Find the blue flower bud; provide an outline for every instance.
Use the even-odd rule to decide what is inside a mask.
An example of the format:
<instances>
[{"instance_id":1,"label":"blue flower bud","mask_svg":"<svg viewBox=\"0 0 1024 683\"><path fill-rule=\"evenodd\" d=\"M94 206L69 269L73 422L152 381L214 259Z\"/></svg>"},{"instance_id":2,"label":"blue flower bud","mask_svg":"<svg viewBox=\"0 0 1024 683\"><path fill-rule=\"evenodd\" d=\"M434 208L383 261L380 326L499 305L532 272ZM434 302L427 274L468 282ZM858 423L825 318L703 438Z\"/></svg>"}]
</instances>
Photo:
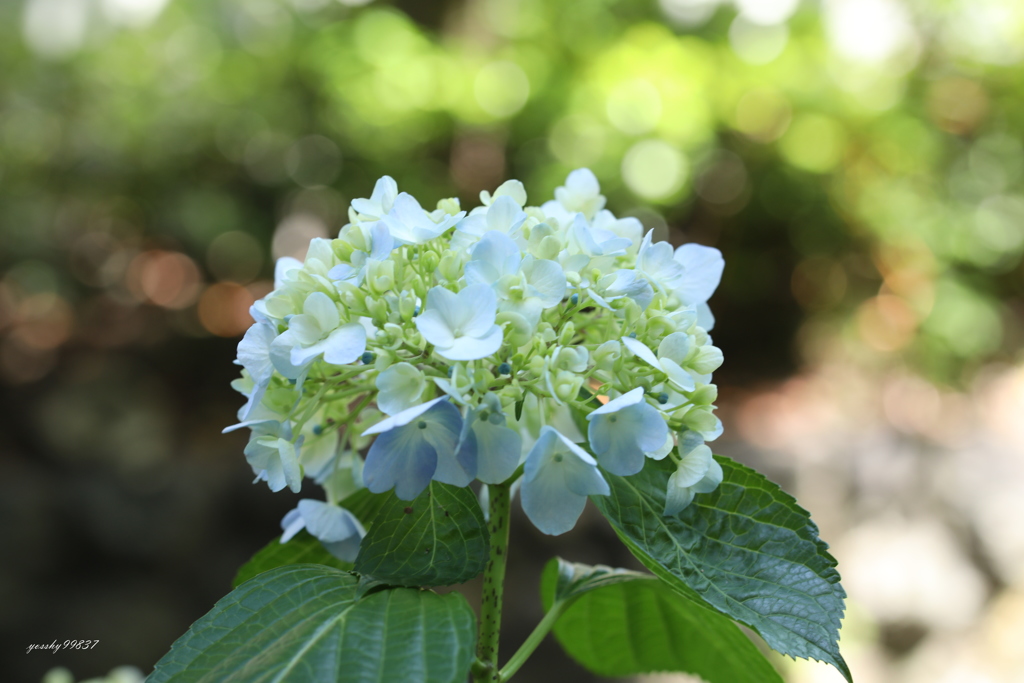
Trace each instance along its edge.
<instances>
[{"instance_id":1,"label":"blue flower bud","mask_svg":"<svg viewBox=\"0 0 1024 683\"><path fill-rule=\"evenodd\" d=\"M504 362L499 365L498 370L499 374L507 375L511 373L511 368L510 363Z\"/></svg>"},{"instance_id":2,"label":"blue flower bud","mask_svg":"<svg viewBox=\"0 0 1024 683\"><path fill-rule=\"evenodd\" d=\"M573 293L570 298L570 304L574 306L578 304L579 300L579 296L578 293Z\"/></svg>"},{"instance_id":3,"label":"blue flower bud","mask_svg":"<svg viewBox=\"0 0 1024 683\"><path fill-rule=\"evenodd\" d=\"M318 436L322 434L323 432L323 427L320 425L314 425L312 429L313 433L313 434Z\"/></svg>"},{"instance_id":4,"label":"blue flower bud","mask_svg":"<svg viewBox=\"0 0 1024 683\"><path fill-rule=\"evenodd\" d=\"M669 395L665 392L661 392L657 398L658 402L663 405L667 403L669 399Z\"/></svg>"},{"instance_id":5,"label":"blue flower bud","mask_svg":"<svg viewBox=\"0 0 1024 683\"><path fill-rule=\"evenodd\" d=\"M367 351L362 354L361 359L362 363L367 365L371 363L375 360L375 355L368 351Z\"/></svg>"}]
</instances>

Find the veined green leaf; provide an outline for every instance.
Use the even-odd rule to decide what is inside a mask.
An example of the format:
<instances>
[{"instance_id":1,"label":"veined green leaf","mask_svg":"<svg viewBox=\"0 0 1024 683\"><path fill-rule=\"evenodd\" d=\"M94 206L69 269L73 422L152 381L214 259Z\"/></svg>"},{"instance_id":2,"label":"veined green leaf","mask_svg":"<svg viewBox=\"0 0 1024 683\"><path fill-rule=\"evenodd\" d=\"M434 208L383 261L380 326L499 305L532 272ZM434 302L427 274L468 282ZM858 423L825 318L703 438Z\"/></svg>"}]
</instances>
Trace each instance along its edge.
<instances>
[{"instance_id":1,"label":"veined green leaf","mask_svg":"<svg viewBox=\"0 0 1024 683\"><path fill-rule=\"evenodd\" d=\"M545 608L549 610L556 600L572 601L554 625L555 636L568 654L587 669L601 676L622 677L645 673L667 671L697 674L710 683L783 683L781 678L764 656L730 619L684 597L653 576L627 570L572 564L557 558L547 565L542 582L542 594Z\"/></svg>"},{"instance_id":2,"label":"veined green leaf","mask_svg":"<svg viewBox=\"0 0 1024 683\"><path fill-rule=\"evenodd\" d=\"M811 658L832 664L850 681L850 672L839 651L838 641L845 596L835 562L806 511L799 507L794 499L756 471L717 455L724 472L724 481L715 492L700 495L676 517L663 517L667 481L672 472L671 460L648 462L642 472L627 478L606 474L612 495L592 497L628 547L652 572L686 597L701 600L758 632L774 650L794 657Z\"/></svg>"},{"instance_id":3,"label":"veined green leaf","mask_svg":"<svg viewBox=\"0 0 1024 683\"><path fill-rule=\"evenodd\" d=\"M475 642L475 616L463 597L456 593L441 596L428 591L400 588L375 592L357 599L357 578L330 566L292 565L264 572L231 592L175 642L169 653L158 662L147 683L309 683L389 683L412 680L433 683L465 683L472 659Z\"/></svg>"},{"instance_id":4,"label":"veined green leaf","mask_svg":"<svg viewBox=\"0 0 1024 683\"><path fill-rule=\"evenodd\" d=\"M342 561L330 554L319 540L304 530L282 545L278 536L258 552L245 564L239 569L232 583L233 589L259 574L278 567L296 564L316 564L329 566L344 570L352 570L353 564Z\"/></svg>"},{"instance_id":5,"label":"veined green leaf","mask_svg":"<svg viewBox=\"0 0 1024 683\"><path fill-rule=\"evenodd\" d=\"M378 511L372 526L363 540L355 564L355 571L393 584L407 586L425 586L448 585L467 581L484 571L489 554L489 536L483 514L476 497L469 488L462 488L431 481L430 486L413 501L404 501L391 494Z\"/></svg>"}]
</instances>

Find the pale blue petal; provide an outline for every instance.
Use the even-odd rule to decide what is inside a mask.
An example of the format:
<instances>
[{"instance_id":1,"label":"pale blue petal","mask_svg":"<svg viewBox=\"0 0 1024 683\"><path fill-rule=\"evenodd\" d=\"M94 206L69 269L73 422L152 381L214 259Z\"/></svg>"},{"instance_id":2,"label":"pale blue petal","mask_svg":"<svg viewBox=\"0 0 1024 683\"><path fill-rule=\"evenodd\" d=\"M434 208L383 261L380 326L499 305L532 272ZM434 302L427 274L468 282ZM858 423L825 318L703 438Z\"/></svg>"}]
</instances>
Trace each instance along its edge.
<instances>
[{"instance_id":1,"label":"pale blue petal","mask_svg":"<svg viewBox=\"0 0 1024 683\"><path fill-rule=\"evenodd\" d=\"M437 454L434 447L423 438L420 429L412 423L380 434L370 447L363 470L363 478L367 489L374 493L382 493L394 488L396 496L404 500L413 500L427 487L437 467Z\"/></svg>"},{"instance_id":2,"label":"pale blue petal","mask_svg":"<svg viewBox=\"0 0 1024 683\"><path fill-rule=\"evenodd\" d=\"M700 445L684 455L677 466L677 471L673 476L675 485L683 487L691 487L703 479L708 472L713 460L710 448L705 445Z\"/></svg>"},{"instance_id":3,"label":"pale blue petal","mask_svg":"<svg viewBox=\"0 0 1024 683\"><path fill-rule=\"evenodd\" d=\"M627 476L637 473L643 468L646 452L655 450L663 445L668 434L668 428L658 411L646 403L638 403L621 409L614 413L601 415L590 421L588 432L589 442L602 467L613 474Z\"/></svg>"},{"instance_id":4,"label":"pale blue petal","mask_svg":"<svg viewBox=\"0 0 1024 683\"><path fill-rule=\"evenodd\" d=\"M340 264L331 268L328 272L328 277L335 281L344 281L356 276L358 271L349 264Z\"/></svg>"},{"instance_id":5,"label":"pale blue petal","mask_svg":"<svg viewBox=\"0 0 1024 683\"><path fill-rule=\"evenodd\" d=\"M674 256L675 260L682 264L685 271L681 283L676 291L681 300L688 305L692 305L706 302L712 295L720 283L725 264L721 252L717 249L696 244L686 244L677 249Z\"/></svg>"},{"instance_id":6,"label":"pale blue petal","mask_svg":"<svg viewBox=\"0 0 1024 683\"><path fill-rule=\"evenodd\" d=\"M662 359L668 358L680 365L684 364L692 346L692 340L690 336L683 332L675 332L665 337L660 344L658 348L658 357Z\"/></svg>"},{"instance_id":7,"label":"pale blue petal","mask_svg":"<svg viewBox=\"0 0 1024 683\"><path fill-rule=\"evenodd\" d=\"M624 337L620 340L632 353L646 362L655 368L661 370L661 365L658 359L650 349L646 345L634 338L628 337Z\"/></svg>"},{"instance_id":8,"label":"pale blue petal","mask_svg":"<svg viewBox=\"0 0 1024 683\"><path fill-rule=\"evenodd\" d=\"M624 408L638 403L643 400L644 390L642 387L637 387L624 394L613 399L591 412L587 417L588 421L599 415L614 413Z\"/></svg>"},{"instance_id":9,"label":"pale blue petal","mask_svg":"<svg viewBox=\"0 0 1024 683\"><path fill-rule=\"evenodd\" d=\"M497 302L496 294L491 287L481 284L474 284L466 287L458 293L457 298L460 314L458 326L463 335L471 337L481 337L490 333L495 321Z\"/></svg>"},{"instance_id":10,"label":"pale blue petal","mask_svg":"<svg viewBox=\"0 0 1024 683\"><path fill-rule=\"evenodd\" d=\"M308 314L299 314L291 317L288 322L289 331L296 341L298 345L306 346L314 343L320 340L323 336L323 330L315 316Z\"/></svg>"},{"instance_id":11,"label":"pale blue petal","mask_svg":"<svg viewBox=\"0 0 1024 683\"><path fill-rule=\"evenodd\" d=\"M330 334L324 342L324 359L327 363L335 365L343 365L351 363L360 358L366 348L366 330L360 323L349 323L339 327Z\"/></svg>"},{"instance_id":12,"label":"pale blue petal","mask_svg":"<svg viewBox=\"0 0 1024 683\"><path fill-rule=\"evenodd\" d=\"M492 231L501 231L511 233L518 229L526 219L527 216L513 198L509 196L499 196L490 206L487 213L487 220L488 228Z\"/></svg>"},{"instance_id":13,"label":"pale blue petal","mask_svg":"<svg viewBox=\"0 0 1024 683\"><path fill-rule=\"evenodd\" d=\"M302 262L292 257L282 257L277 260L275 264L275 272L274 276L275 284L275 289L281 288L288 277L293 272L301 269L303 265Z\"/></svg>"},{"instance_id":14,"label":"pale blue petal","mask_svg":"<svg viewBox=\"0 0 1024 683\"><path fill-rule=\"evenodd\" d=\"M696 385L693 376L673 360L669 358L662 358L660 364L663 371L672 383L678 387L681 391L693 391Z\"/></svg>"},{"instance_id":15,"label":"pale blue petal","mask_svg":"<svg viewBox=\"0 0 1024 683\"><path fill-rule=\"evenodd\" d=\"M438 308L429 308L414 319L417 329L427 342L439 348L447 348L453 343L455 338L452 333L452 329L442 313ZM428 293L428 302L430 299L430 293Z\"/></svg>"},{"instance_id":16,"label":"pale blue petal","mask_svg":"<svg viewBox=\"0 0 1024 683\"><path fill-rule=\"evenodd\" d=\"M713 329L715 322L714 316L710 308L707 303L699 303L696 307L698 317L697 318L697 324L706 331L710 331Z\"/></svg>"},{"instance_id":17,"label":"pale blue petal","mask_svg":"<svg viewBox=\"0 0 1024 683\"><path fill-rule=\"evenodd\" d=\"M456 340L446 349L437 348L438 354L450 360L463 361L481 359L494 354L501 346L503 339L503 333L500 327L493 325L486 335L479 338L471 337L461 337Z\"/></svg>"},{"instance_id":18,"label":"pale blue petal","mask_svg":"<svg viewBox=\"0 0 1024 683\"><path fill-rule=\"evenodd\" d=\"M322 292L313 292L306 298L303 308L303 314L310 315L317 321L320 331L325 332L335 329L341 323L337 306L333 300ZM293 321L289 321L290 328Z\"/></svg>"},{"instance_id":19,"label":"pale blue petal","mask_svg":"<svg viewBox=\"0 0 1024 683\"><path fill-rule=\"evenodd\" d=\"M521 488L521 500L524 511L533 524L542 532L549 535L558 535L571 530L575 525L583 511L587 500L586 496L574 494L566 486L561 470L530 481L524 481Z\"/></svg>"},{"instance_id":20,"label":"pale blue petal","mask_svg":"<svg viewBox=\"0 0 1024 683\"><path fill-rule=\"evenodd\" d=\"M364 436L386 432L409 423L413 420L422 415L439 403L447 400L447 397L439 397L419 405L406 409L399 413L387 418L365 430L361 435Z\"/></svg>"},{"instance_id":21,"label":"pale blue petal","mask_svg":"<svg viewBox=\"0 0 1024 683\"><path fill-rule=\"evenodd\" d=\"M380 261L382 261L389 257L394 248L394 240L386 224L382 221L377 221L370 230L372 242L370 254L370 258Z\"/></svg>"},{"instance_id":22,"label":"pale blue petal","mask_svg":"<svg viewBox=\"0 0 1024 683\"><path fill-rule=\"evenodd\" d=\"M289 511L282 520L281 525L283 532L280 538L280 543L286 543L301 531L305 526L305 521L297 507Z\"/></svg>"},{"instance_id":23,"label":"pale blue petal","mask_svg":"<svg viewBox=\"0 0 1024 683\"><path fill-rule=\"evenodd\" d=\"M707 474L698 482L691 487L695 493L709 493L715 490L722 482L724 477L724 473L719 463L712 458Z\"/></svg>"},{"instance_id":24,"label":"pale blue petal","mask_svg":"<svg viewBox=\"0 0 1024 683\"><path fill-rule=\"evenodd\" d=\"M484 234L480 240L473 248L470 263L481 262L489 266L491 272L496 273L498 277L518 272L522 259L520 251L515 242L506 234L493 230Z\"/></svg>"},{"instance_id":25,"label":"pale blue petal","mask_svg":"<svg viewBox=\"0 0 1024 683\"><path fill-rule=\"evenodd\" d=\"M462 432L463 422L460 412L450 403L445 401L437 404L424 414L412 427L423 424L422 435L435 449L437 456L437 465L433 477L437 481L458 486L467 486L476 475L477 455L475 436L468 435L459 446Z\"/></svg>"},{"instance_id":26,"label":"pale blue petal","mask_svg":"<svg viewBox=\"0 0 1024 683\"><path fill-rule=\"evenodd\" d=\"M326 544L345 540L354 536L360 538L365 535L365 530L356 517L346 509L322 501L310 499L304 499L299 501L297 508L304 520L307 531Z\"/></svg>"},{"instance_id":27,"label":"pale blue petal","mask_svg":"<svg viewBox=\"0 0 1024 683\"><path fill-rule=\"evenodd\" d=\"M567 286L567 282L564 272L559 264L550 260L534 260L530 265L528 270L524 269L529 284L533 289L533 295L540 299L541 304L545 309L559 304L564 298Z\"/></svg>"},{"instance_id":28,"label":"pale blue petal","mask_svg":"<svg viewBox=\"0 0 1024 683\"><path fill-rule=\"evenodd\" d=\"M504 482L513 474L519 463L522 452L522 438L518 432L506 426L507 422L501 406L500 400L495 394L488 394L479 408L471 413L467 420L477 440L478 462L477 478L486 483L497 484Z\"/></svg>"},{"instance_id":29,"label":"pale blue petal","mask_svg":"<svg viewBox=\"0 0 1024 683\"><path fill-rule=\"evenodd\" d=\"M377 377L375 384L379 391L377 397L377 404L381 411L389 415L394 415L414 405L420 398L426 385L423 373L407 362L402 362L390 366Z\"/></svg>"},{"instance_id":30,"label":"pale blue petal","mask_svg":"<svg viewBox=\"0 0 1024 683\"><path fill-rule=\"evenodd\" d=\"M676 515L688 506L692 501L694 497L694 492L691 487L678 486L675 480L676 474L673 474L669 479L668 486L666 492L666 499L665 508L663 514L666 516L672 516Z\"/></svg>"},{"instance_id":31,"label":"pale blue petal","mask_svg":"<svg viewBox=\"0 0 1024 683\"><path fill-rule=\"evenodd\" d=\"M322 541L324 548L333 556L345 562L355 562L360 548L362 538L354 535L341 541L328 543Z\"/></svg>"},{"instance_id":32,"label":"pale blue petal","mask_svg":"<svg viewBox=\"0 0 1024 683\"><path fill-rule=\"evenodd\" d=\"M253 324L247 331L237 347L237 357L239 362L248 372L257 385L267 383L273 374L273 365L270 358L270 347L277 334L275 326L266 322Z\"/></svg>"}]
</instances>

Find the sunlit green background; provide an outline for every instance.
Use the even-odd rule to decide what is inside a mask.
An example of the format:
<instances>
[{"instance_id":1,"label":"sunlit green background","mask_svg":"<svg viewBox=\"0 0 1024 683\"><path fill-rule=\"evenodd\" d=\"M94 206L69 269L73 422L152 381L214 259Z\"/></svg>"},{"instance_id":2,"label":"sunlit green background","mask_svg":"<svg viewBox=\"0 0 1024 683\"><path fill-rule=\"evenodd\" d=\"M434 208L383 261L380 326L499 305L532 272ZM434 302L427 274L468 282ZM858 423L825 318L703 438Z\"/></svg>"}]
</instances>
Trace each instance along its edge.
<instances>
[{"instance_id":1,"label":"sunlit green background","mask_svg":"<svg viewBox=\"0 0 1024 683\"><path fill-rule=\"evenodd\" d=\"M272 535L292 499L250 485L239 438L219 435L239 401L229 390L234 343L249 323L247 306L269 290L274 257L302 255L310 238L337 234L352 198L368 196L376 178L386 172L427 204L453 194L471 208L480 192L515 176L538 204L577 166L595 171L615 212L638 216L659 238L717 246L728 264L713 306L726 363L718 375L727 434L718 450L766 469L806 503L836 546L852 597L845 646L859 681L1018 681L1024 663L1006 634L1024 637L1024 452L1024 357L1024 4L1016 0L452 0L445 2L338 0L9 0L0 5L0 378L6 405L0 418L0 547L0 628L13 680L35 680L57 663L88 677L127 663L146 671L177 635L227 589L232 570ZM625 562L609 531L587 517L578 538L549 541L522 530L521 603L510 630L511 645L540 613L534 595L538 563L555 551L580 561ZM524 680L590 680L550 646ZM23 653L29 642L100 637L100 648L66 657ZM823 667L785 665L793 681L834 681ZM934 607L947 594L959 595L955 619Z\"/></svg>"}]
</instances>

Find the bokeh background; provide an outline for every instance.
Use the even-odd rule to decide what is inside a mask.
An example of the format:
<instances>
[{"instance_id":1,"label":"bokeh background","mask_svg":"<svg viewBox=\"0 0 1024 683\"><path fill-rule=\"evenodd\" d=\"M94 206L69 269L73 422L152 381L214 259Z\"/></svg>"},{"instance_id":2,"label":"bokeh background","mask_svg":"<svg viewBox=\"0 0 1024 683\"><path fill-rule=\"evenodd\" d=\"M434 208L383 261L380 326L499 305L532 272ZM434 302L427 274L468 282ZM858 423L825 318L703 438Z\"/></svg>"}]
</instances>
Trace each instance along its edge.
<instances>
[{"instance_id":1,"label":"bokeh background","mask_svg":"<svg viewBox=\"0 0 1024 683\"><path fill-rule=\"evenodd\" d=\"M520 178L537 204L576 166L594 169L616 213L636 215L662 239L715 245L728 262L713 308L726 363L717 374L726 431L716 450L760 468L809 507L838 558L850 600L841 644L859 683L1007 683L1024 680L1024 271L1024 5L1018 0L472 0L7 0L0 5L0 669L3 681L36 681L57 664L84 678L127 664L146 672L188 626L226 592L235 569L272 537L295 498L252 485L240 434L220 435L241 402L227 385L238 369L230 363L251 302L270 290L273 258L302 255L310 237L336 235L352 198L366 196L385 172L425 202L456 194L467 207L507 177ZM508 655L540 616L536 573L549 555L609 564L629 562L605 523L591 510L572 535L548 540L520 523L511 567L514 591L503 648ZM529 681L592 681L549 641L520 676ZM778 661L792 683L839 681L822 665ZM90 652L24 653L27 645L55 640L101 639Z\"/></svg>"}]
</instances>

